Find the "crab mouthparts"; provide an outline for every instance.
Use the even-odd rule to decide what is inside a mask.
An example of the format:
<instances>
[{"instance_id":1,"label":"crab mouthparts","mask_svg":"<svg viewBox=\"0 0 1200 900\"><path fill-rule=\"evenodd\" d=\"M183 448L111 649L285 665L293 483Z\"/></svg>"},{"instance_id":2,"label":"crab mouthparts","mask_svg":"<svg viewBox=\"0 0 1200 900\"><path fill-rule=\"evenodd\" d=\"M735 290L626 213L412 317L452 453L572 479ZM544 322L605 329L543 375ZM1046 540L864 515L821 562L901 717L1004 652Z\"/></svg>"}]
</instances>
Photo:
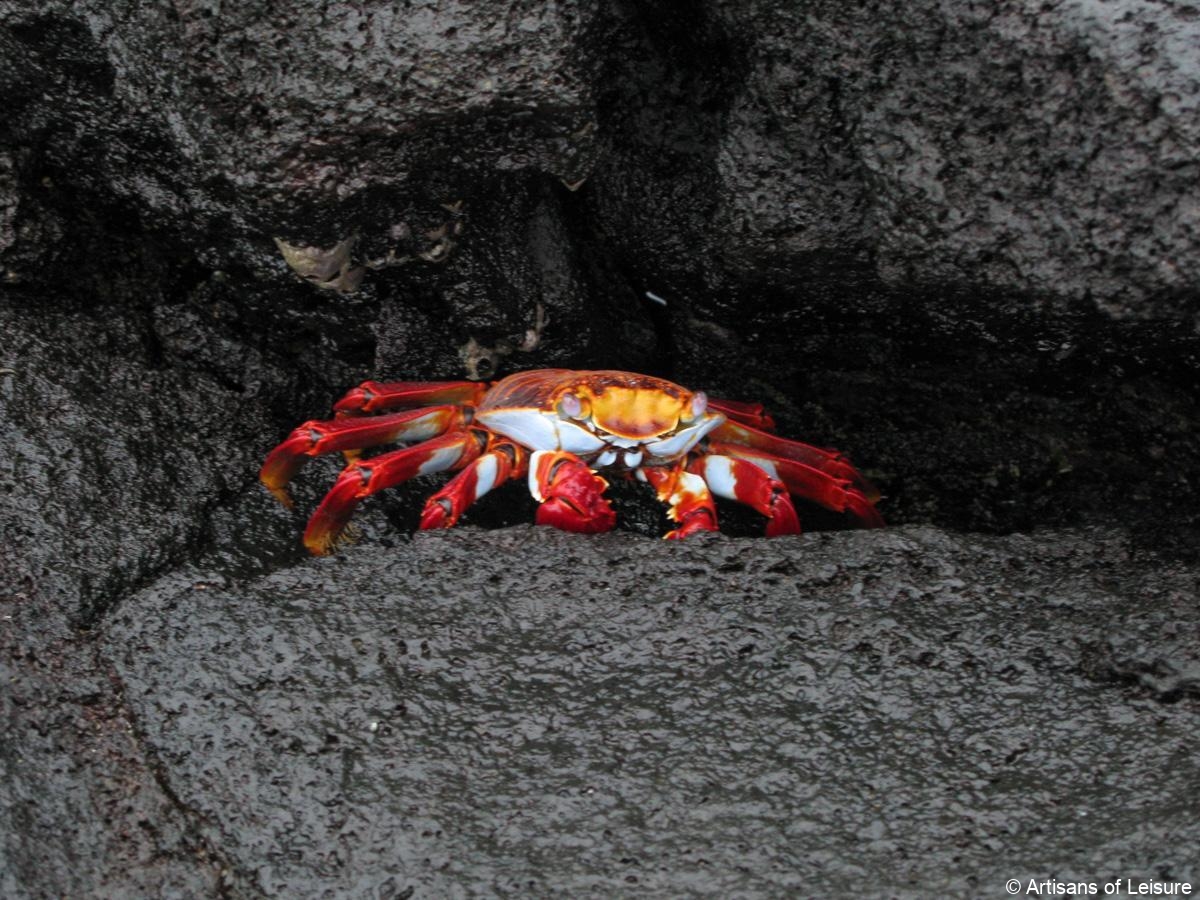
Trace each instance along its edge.
<instances>
[{"instance_id":1,"label":"crab mouthparts","mask_svg":"<svg viewBox=\"0 0 1200 900\"><path fill-rule=\"evenodd\" d=\"M619 461L623 468L634 469L641 465L644 458L644 452L640 449L623 451L619 449L609 446L594 458L593 463L596 467L603 468L616 465Z\"/></svg>"},{"instance_id":2,"label":"crab mouthparts","mask_svg":"<svg viewBox=\"0 0 1200 900\"><path fill-rule=\"evenodd\" d=\"M679 428L670 433L641 441L615 435L599 430L591 433L605 444L592 458L592 465L597 468L617 467L633 470L648 462L652 464L671 462L686 454L706 435L724 421L724 416L712 416Z\"/></svg>"},{"instance_id":3,"label":"crab mouthparts","mask_svg":"<svg viewBox=\"0 0 1200 900\"><path fill-rule=\"evenodd\" d=\"M626 469L634 469L646 464L667 464L682 458L706 435L725 421L724 415L707 413L698 420L685 425L677 425L673 430L639 438L612 433L593 419L574 419L562 416L557 411L510 409L479 410L475 422L492 431L503 435L531 450L553 450L571 453L586 461L595 468L620 467Z\"/></svg>"}]
</instances>

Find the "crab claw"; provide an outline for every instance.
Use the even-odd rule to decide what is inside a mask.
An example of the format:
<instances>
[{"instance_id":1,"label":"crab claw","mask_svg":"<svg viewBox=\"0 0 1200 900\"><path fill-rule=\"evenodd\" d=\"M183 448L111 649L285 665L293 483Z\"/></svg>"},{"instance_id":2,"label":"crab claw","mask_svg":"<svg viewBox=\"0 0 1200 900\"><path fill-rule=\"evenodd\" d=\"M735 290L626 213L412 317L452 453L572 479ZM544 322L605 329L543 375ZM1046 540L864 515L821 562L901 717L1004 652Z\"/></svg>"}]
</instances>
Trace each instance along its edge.
<instances>
[{"instance_id":1,"label":"crab claw","mask_svg":"<svg viewBox=\"0 0 1200 900\"><path fill-rule=\"evenodd\" d=\"M608 484L575 455L561 451L538 451L531 455L529 470L529 486L531 494L540 503L535 521L540 525L550 525L566 531L582 533L596 533L610 531L615 524L616 516L609 503L602 495Z\"/></svg>"},{"instance_id":2,"label":"crab claw","mask_svg":"<svg viewBox=\"0 0 1200 900\"><path fill-rule=\"evenodd\" d=\"M668 517L680 525L663 536L668 540L679 540L696 533L718 530L716 511L711 494L703 478L698 475L685 471L678 465L670 468L658 467L641 467L635 476L653 486L660 500L668 505Z\"/></svg>"}]
</instances>

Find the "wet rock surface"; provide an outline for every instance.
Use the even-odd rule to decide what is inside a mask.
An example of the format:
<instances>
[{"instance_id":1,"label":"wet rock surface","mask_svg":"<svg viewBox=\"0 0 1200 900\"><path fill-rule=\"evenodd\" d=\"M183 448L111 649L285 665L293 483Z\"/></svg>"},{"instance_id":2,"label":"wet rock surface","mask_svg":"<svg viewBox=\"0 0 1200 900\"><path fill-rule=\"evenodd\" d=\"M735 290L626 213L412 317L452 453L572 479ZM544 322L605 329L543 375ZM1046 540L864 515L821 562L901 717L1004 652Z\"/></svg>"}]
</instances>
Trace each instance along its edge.
<instances>
[{"instance_id":1,"label":"wet rock surface","mask_svg":"<svg viewBox=\"0 0 1200 900\"><path fill-rule=\"evenodd\" d=\"M0 377L0 421L4 422L5 448L0 460L3 494L0 609L0 712L5 723L0 758L6 788L0 799L0 894L7 896L204 896L214 892L218 875L207 848L146 756L107 663L87 635L119 597L188 558L191 548L202 543L208 514L235 494L250 459L243 447L264 424L263 404L192 369L190 374L145 360L140 320L93 313L22 315L0 309L4 372ZM193 422L203 440L180 440L181 415Z\"/></svg>"},{"instance_id":2,"label":"wet rock surface","mask_svg":"<svg viewBox=\"0 0 1200 900\"><path fill-rule=\"evenodd\" d=\"M241 266L287 283L271 237L326 248L357 235L359 261L440 251L443 210L489 182L535 179L576 189L602 240L622 257L615 285L593 284L597 292L619 291L627 276L664 296L752 309L764 286L790 290L851 277L903 289L967 289L1069 307L1077 305L1123 316L1196 315L1198 220L1196 103L1200 93L1200 24L1185 3L1019 4L999 12L989 3L866 4L848 13L841 4L742 3L590 5L415 3L410 7L292 0L286 4L186 2L160 8L125 2L46 3L0 5L0 71L12 109L2 128L12 146L37 149L0 159L0 253L8 254L13 224L5 183L56 174L101 195L120 197L149 225L179 233L209 267Z\"/></svg>"},{"instance_id":3,"label":"wet rock surface","mask_svg":"<svg viewBox=\"0 0 1200 900\"><path fill-rule=\"evenodd\" d=\"M0 488L0 896L433 896L451 892L986 895L1011 876L1196 878L1197 551L1200 539L1200 381L1196 18L1185 4L883 4L783 3L495 4L14 2L0 1ZM891 532L662 545L662 512L635 490L616 490L622 532L582 539L523 526L408 538L430 483L418 482L364 504L362 545L331 561L303 558L297 535L339 464L318 460L299 479L297 514L276 507L254 481L269 446L362 378L462 378L548 365L629 368L771 407L785 434L846 450L883 489ZM515 485L470 512L469 526L529 523L533 504ZM734 535L756 534L762 523L723 506L722 521ZM838 516L801 508L809 530L844 527Z\"/></svg>"},{"instance_id":4,"label":"wet rock surface","mask_svg":"<svg viewBox=\"0 0 1200 900\"><path fill-rule=\"evenodd\" d=\"M373 545L246 579L207 564L183 568L123 601L99 638L146 747L208 844L222 848L239 894L386 896L508 893L612 895L627 892L930 896L994 895L1008 878L1198 878L1200 767L1191 748L1200 720L1196 571L1135 550L1124 537L1096 530L1001 537L956 536L921 527L764 541L707 537L680 545L616 535L583 537L523 526L426 534L388 549Z\"/></svg>"},{"instance_id":5,"label":"wet rock surface","mask_svg":"<svg viewBox=\"0 0 1200 900\"><path fill-rule=\"evenodd\" d=\"M1200 95L1199 25L1189 4L1132 2L1043 4L943 3L792 4L767 1L703 4L682 22L675 4L643 4L618 16L613 37L624 50L609 60L612 79L600 102L601 136L612 144L598 165L596 208L607 239L620 246L656 292L751 308L771 285L802 293L852 277L907 288L969 286L971 293L1017 292L1065 308L1095 305L1120 316L1196 315L1198 212L1195 103Z\"/></svg>"}]
</instances>

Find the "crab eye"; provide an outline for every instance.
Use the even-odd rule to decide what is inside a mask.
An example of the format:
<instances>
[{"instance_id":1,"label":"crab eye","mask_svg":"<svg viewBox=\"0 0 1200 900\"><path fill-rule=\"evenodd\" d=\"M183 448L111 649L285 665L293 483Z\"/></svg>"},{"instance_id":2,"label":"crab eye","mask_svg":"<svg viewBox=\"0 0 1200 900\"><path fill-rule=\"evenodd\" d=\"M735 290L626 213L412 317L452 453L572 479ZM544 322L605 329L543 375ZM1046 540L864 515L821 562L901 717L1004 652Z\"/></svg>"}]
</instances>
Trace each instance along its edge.
<instances>
[{"instance_id":1,"label":"crab eye","mask_svg":"<svg viewBox=\"0 0 1200 900\"><path fill-rule=\"evenodd\" d=\"M580 398L573 394L566 394L559 401L558 407L561 414L571 418L579 418L582 416L583 408Z\"/></svg>"},{"instance_id":2,"label":"crab eye","mask_svg":"<svg viewBox=\"0 0 1200 900\"><path fill-rule=\"evenodd\" d=\"M706 412L708 404L708 400L705 393L702 391L694 394L690 408L690 421L697 419Z\"/></svg>"}]
</instances>

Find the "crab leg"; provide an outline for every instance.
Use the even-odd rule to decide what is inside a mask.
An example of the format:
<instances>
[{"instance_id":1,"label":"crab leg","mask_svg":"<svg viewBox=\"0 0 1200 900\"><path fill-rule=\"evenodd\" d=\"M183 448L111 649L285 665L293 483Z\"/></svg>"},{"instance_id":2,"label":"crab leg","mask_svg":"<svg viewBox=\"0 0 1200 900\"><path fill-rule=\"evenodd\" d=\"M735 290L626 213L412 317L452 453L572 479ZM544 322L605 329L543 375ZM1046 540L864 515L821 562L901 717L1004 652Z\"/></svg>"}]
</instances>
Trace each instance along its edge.
<instances>
[{"instance_id":1,"label":"crab leg","mask_svg":"<svg viewBox=\"0 0 1200 900\"><path fill-rule=\"evenodd\" d=\"M563 451L537 451L532 454L529 461L528 481L531 494L540 503L535 521L540 525L550 525L570 532L589 533L606 532L614 526L616 519L615 513L603 495L607 482L592 471L586 463L573 454Z\"/></svg>"},{"instance_id":2,"label":"crab leg","mask_svg":"<svg viewBox=\"0 0 1200 900\"><path fill-rule=\"evenodd\" d=\"M524 448L511 442L505 441L496 444L492 449L481 455L455 476L439 491L428 499L421 515L420 529L448 528L454 525L469 506L496 487L511 479L524 475L528 466Z\"/></svg>"},{"instance_id":3,"label":"crab leg","mask_svg":"<svg viewBox=\"0 0 1200 900\"><path fill-rule=\"evenodd\" d=\"M715 503L705 481L701 476L685 471L681 464L671 467L641 467L636 470L636 477L654 487L659 500L668 505L668 517L681 526L664 535L665 540L680 539L699 531L718 531Z\"/></svg>"},{"instance_id":4,"label":"crab leg","mask_svg":"<svg viewBox=\"0 0 1200 900\"><path fill-rule=\"evenodd\" d=\"M313 420L300 425L268 455L260 472L260 479L276 498L290 509L292 502L286 487L310 457L337 451L352 451L399 441L411 442L424 441L451 430L464 428L468 417L462 407L446 405L369 418L352 418L329 421Z\"/></svg>"},{"instance_id":5,"label":"crab leg","mask_svg":"<svg viewBox=\"0 0 1200 900\"><path fill-rule=\"evenodd\" d=\"M801 533L800 522L790 498L788 487L758 465L747 460L723 455L707 455L696 458L688 467L688 472L702 478L712 493L747 505L768 518L765 534L769 537Z\"/></svg>"},{"instance_id":6,"label":"crab leg","mask_svg":"<svg viewBox=\"0 0 1200 900\"><path fill-rule=\"evenodd\" d=\"M762 404L712 398L708 398L708 409L723 413L731 420L737 423L750 426L770 432L775 430L775 423L772 417L766 413Z\"/></svg>"},{"instance_id":7,"label":"crab leg","mask_svg":"<svg viewBox=\"0 0 1200 900\"><path fill-rule=\"evenodd\" d=\"M863 527L882 527L884 523L872 500L858 485L867 483L848 463L840 464L858 476L858 483L846 478L841 478L806 463L747 446L719 441L710 441L706 450L711 454L748 461L764 471L769 476L782 482L792 494L812 501L832 511L851 513Z\"/></svg>"},{"instance_id":8,"label":"crab leg","mask_svg":"<svg viewBox=\"0 0 1200 900\"><path fill-rule=\"evenodd\" d=\"M367 460L353 462L345 468L310 519L304 537L304 543L314 555L325 555L335 548L355 508L366 497L417 476L461 468L476 459L482 451L481 439L472 431L460 430L445 434L418 445L388 452Z\"/></svg>"},{"instance_id":9,"label":"crab leg","mask_svg":"<svg viewBox=\"0 0 1200 900\"><path fill-rule=\"evenodd\" d=\"M763 456L794 461L819 470L834 478L849 481L871 504L881 498L876 488L837 451L825 450L802 442L786 439L737 422L727 421L712 432L713 441L740 446L761 452L748 454L745 458L756 459Z\"/></svg>"},{"instance_id":10,"label":"crab leg","mask_svg":"<svg viewBox=\"0 0 1200 900\"><path fill-rule=\"evenodd\" d=\"M448 382L387 382L365 381L345 394L333 407L338 417L359 416L384 410L409 408L446 403L471 406L477 406L489 387L485 383L468 381Z\"/></svg>"}]
</instances>

